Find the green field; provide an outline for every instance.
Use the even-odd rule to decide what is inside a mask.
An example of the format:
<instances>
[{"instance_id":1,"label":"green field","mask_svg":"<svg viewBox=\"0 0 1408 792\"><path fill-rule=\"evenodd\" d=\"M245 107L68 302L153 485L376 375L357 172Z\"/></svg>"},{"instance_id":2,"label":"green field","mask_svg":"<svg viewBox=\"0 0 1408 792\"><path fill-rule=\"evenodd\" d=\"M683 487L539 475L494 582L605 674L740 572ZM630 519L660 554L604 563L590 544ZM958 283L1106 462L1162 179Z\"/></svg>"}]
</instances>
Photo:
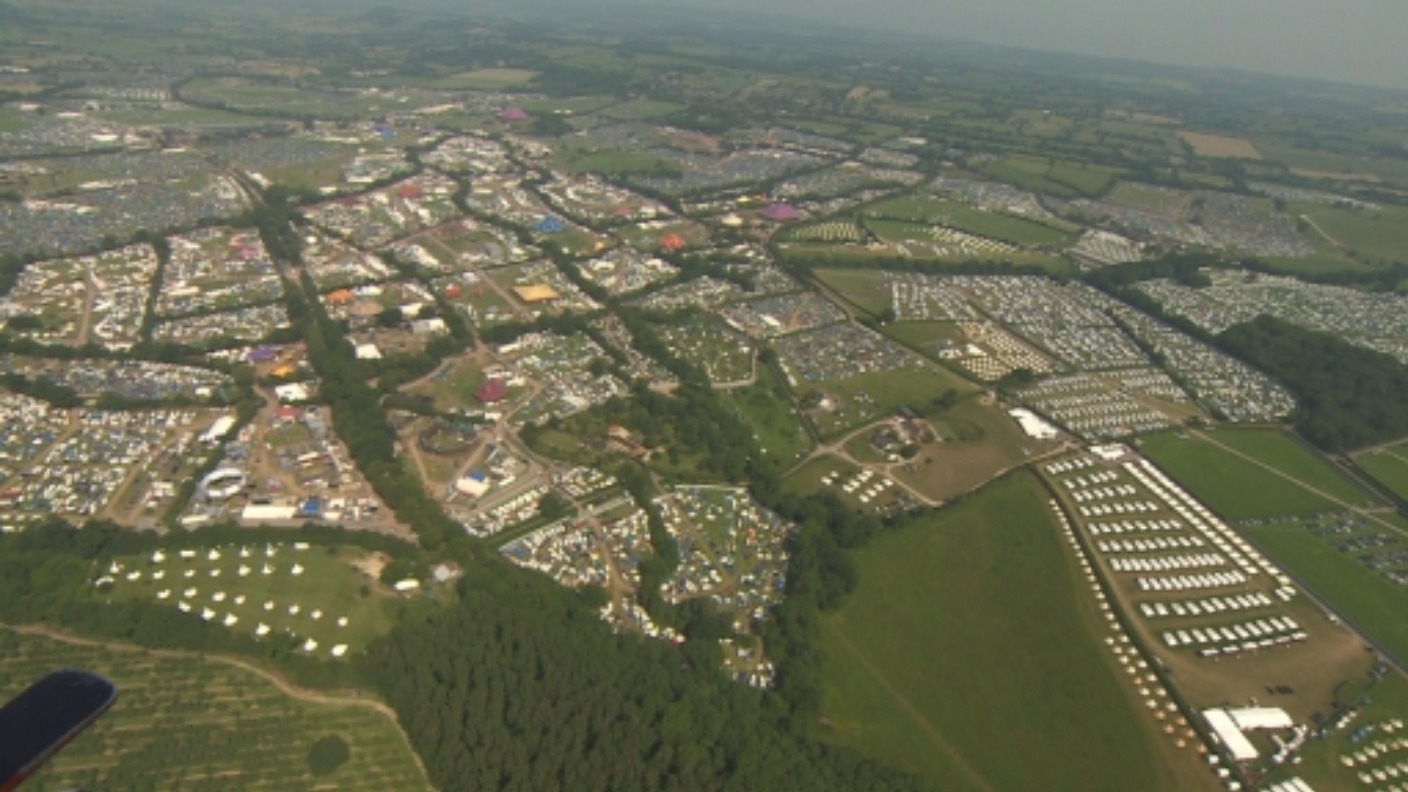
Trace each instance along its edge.
<instances>
[{"instance_id":1,"label":"green field","mask_svg":"<svg viewBox=\"0 0 1408 792\"><path fill-rule=\"evenodd\" d=\"M827 738L924 775L944 790L1138 790L1206 788L1208 781L1190 753L1179 760L1118 679L1115 665L1101 649L1099 620L1092 599L1079 584L1073 559L1064 549L1044 491L1030 475L1020 474L996 483L966 501L878 539L855 555L862 583L842 610L826 619L822 630L825 733Z\"/></svg>"},{"instance_id":2,"label":"green field","mask_svg":"<svg viewBox=\"0 0 1408 792\"><path fill-rule=\"evenodd\" d=\"M948 372L928 366L862 374L842 380L819 383L814 388L839 399L840 408L832 412L811 412L812 419L822 437L830 437L893 413L901 406L923 407L952 388L963 394L973 390L967 382Z\"/></svg>"},{"instance_id":3,"label":"green field","mask_svg":"<svg viewBox=\"0 0 1408 792\"><path fill-rule=\"evenodd\" d=\"M1296 209L1310 218L1335 243L1358 252L1362 256L1372 260L1408 261L1408 209L1386 206L1376 209L1352 209L1315 205L1297 205Z\"/></svg>"},{"instance_id":4,"label":"green field","mask_svg":"<svg viewBox=\"0 0 1408 792\"><path fill-rule=\"evenodd\" d=\"M1143 438L1140 449L1190 492L1218 513L1230 519L1273 517L1334 510L1341 507L1266 469L1197 438L1185 438L1172 434L1159 434Z\"/></svg>"},{"instance_id":5,"label":"green field","mask_svg":"<svg viewBox=\"0 0 1408 792\"><path fill-rule=\"evenodd\" d=\"M1098 195L1109 187L1121 172L1113 168L1081 163L1075 163L1023 155L1013 155L994 162L986 163L980 166L979 170L991 178L1033 191L1065 196L1085 195L1090 196Z\"/></svg>"},{"instance_id":6,"label":"green field","mask_svg":"<svg viewBox=\"0 0 1408 792\"><path fill-rule=\"evenodd\" d=\"M1359 456L1355 460L1359 467L1372 476L1382 485L1404 499L1408 499L1408 443L1366 453Z\"/></svg>"},{"instance_id":7,"label":"green field","mask_svg":"<svg viewBox=\"0 0 1408 792\"><path fill-rule=\"evenodd\" d=\"M883 328L884 334L931 357L937 353L937 344L941 341L960 341L965 339L965 335L956 322L938 321L908 321L889 324Z\"/></svg>"},{"instance_id":8,"label":"green field","mask_svg":"<svg viewBox=\"0 0 1408 792\"><path fill-rule=\"evenodd\" d=\"M291 633L300 645L309 638L318 644L310 653L326 659L335 645L346 644L349 655L391 627L390 598L383 588L353 567L350 563L367 555L367 551L311 546L302 550L288 544L267 546L203 548L187 559L176 550L163 551L165 557L156 563L148 556L115 558L119 571L105 570L114 581L110 587L97 587L93 595L100 600L118 602L127 599L157 600L175 610L184 601L197 616L209 609L211 623L223 623L230 614L237 619L228 629L254 634L259 624L267 625L271 636ZM218 559L210 559L212 552L220 553ZM168 592L166 597L158 599L161 591Z\"/></svg>"},{"instance_id":9,"label":"green field","mask_svg":"<svg viewBox=\"0 0 1408 792\"><path fill-rule=\"evenodd\" d=\"M1287 433L1276 429L1251 429L1225 428L1206 431L1209 437L1280 471L1332 497L1360 506L1376 506L1383 505L1316 452Z\"/></svg>"},{"instance_id":10,"label":"green field","mask_svg":"<svg viewBox=\"0 0 1408 792\"><path fill-rule=\"evenodd\" d=\"M938 224L1017 245L1032 246L1056 244L1067 239L1070 233L1045 224L1010 215L985 211L957 202L911 196L885 201L867 208L867 213L875 216Z\"/></svg>"},{"instance_id":11,"label":"green field","mask_svg":"<svg viewBox=\"0 0 1408 792\"><path fill-rule=\"evenodd\" d=\"M120 695L111 710L25 785L26 792L45 792L79 787L91 789L278 790L297 792L318 788L348 790L426 790L429 786L391 718L375 711L365 703L315 703L286 695L263 675L224 662L183 653L150 651L124 646L82 645L0 629L0 699L7 699L32 680L57 667L83 667L114 680ZM314 776L307 759L314 742L334 735L350 746L348 761L327 775Z\"/></svg>"},{"instance_id":12,"label":"green field","mask_svg":"<svg viewBox=\"0 0 1408 792\"><path fill-rule=\"evenodd\" d=\"M1174 213L1180 210L1186 201L1185 195L1132 182L1120 182L1105 199L1112 203L1123 206L1166 213Z\"/></svg>"},{"instance_id":13,"label":"green field","mask_svg":"<svg viewBox=\"0 0 1408 792\"><path fill-rule=\"evenodd\" d=\"M757 368L757 382L750 386L731 390L726 392L754 433L763 453L770 459L780 462L784 468L790 466L808 452L812 446L811 438L806 429L805 420L790 401L777 393L777 377L770 366L761 364Z\"/></svg>"},{"instance_id":14,"label":"green field","mask_svg":"<svg viewBox=\"0 0 1408 792\"><path fill-rule=\"evenodd\" d=\"M836 269L822 269L815 272L816 277L828 287L836 291L845 299L861 309L876 315L890 306L889 289L885 288L885 273L874 270Z\"/></svg>"},{"instance_id":15,"label":"green field","mask_svg":"<svg viewBox=\"0 0 1408 792\"><path fill-rule=\"evenodd\" d=\"M430 87L453 90L494 90L523 86L530 82L537 76L537 72L524 69L500 68L483 68L459 73L438 79L431 83Z\"/></svg>"},{"instance_id":16,"label":"green field","mask_svg":"<svg viewBox=\"0 0 1408 792\"><path fill-rule=\"evenodd\" d=\"M1269 524L1245 527L1244 533L1273 559L1329 602L1358 628L1398 657L1400 661L1408 660L1408 621L1401 616L1408 601L1408 592L1357 561L1353 555L1343 552L1326 539L1317 536L1298 523Z\"/></svg>"}]
</instances>

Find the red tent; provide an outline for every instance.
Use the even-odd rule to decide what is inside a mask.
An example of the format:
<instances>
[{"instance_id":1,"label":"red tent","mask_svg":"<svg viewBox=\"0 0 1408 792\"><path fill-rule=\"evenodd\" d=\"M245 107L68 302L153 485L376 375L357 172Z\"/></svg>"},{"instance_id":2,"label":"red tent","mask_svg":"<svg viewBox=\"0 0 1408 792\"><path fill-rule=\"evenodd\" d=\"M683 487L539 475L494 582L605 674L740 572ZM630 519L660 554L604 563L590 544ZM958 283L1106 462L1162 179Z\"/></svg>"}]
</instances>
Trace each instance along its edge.
<instances>
[{"instance_id":1,"label":"red tent","mask_svg":"<svg viewBox=\"0 0 1408 792\"><path fill-rule=\"evenodd\" d=\"M500 379L488 379L475 390L474 395L476 399L485 404L492 404L500 402L506 398L508 390L505 382Z\"/></svg>"},{"instance_id":2,"label":"red tent","mask_svg":"<svg viewBox=\"0 0 1408 792\"><path fill-rule=\"evenodd\" d=\"M677 251L683 249L686 244L684 239L678 233L671 233L664 236L661 240L660 244L663 249L669 251Z\"/></svg>"},{"instance_id":3,"label":"red tent","mask_svg":"<svg viewBox=\"0 0 1408 792\"><path fill-rule=\"evenodd\" d=\"M790 221L798 219L800 215L797 209L789 204L781 203L775 203L768 206L762 210L761 215L766 219L776 222Z\"/></svg>"},{"instance_id":4,"label":"red tent","mask_svg":"<svg viewBox=\"0 0 1408 792\"><path fill-rule=\"evenodd\" d=\"M529 120L529 115L525 110L519 107L510 107L501 112L500 117L502 120L512 122L520 122Z\"/></svg>"}]
</instances>

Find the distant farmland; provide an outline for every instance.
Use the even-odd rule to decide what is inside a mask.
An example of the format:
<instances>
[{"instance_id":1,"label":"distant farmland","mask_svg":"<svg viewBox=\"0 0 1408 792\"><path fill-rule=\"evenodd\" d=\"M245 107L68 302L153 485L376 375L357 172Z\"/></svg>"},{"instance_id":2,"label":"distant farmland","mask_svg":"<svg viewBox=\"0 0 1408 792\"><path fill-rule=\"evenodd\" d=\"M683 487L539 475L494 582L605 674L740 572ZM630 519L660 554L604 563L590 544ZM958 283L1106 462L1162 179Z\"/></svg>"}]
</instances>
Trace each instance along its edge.
<instances>
[{"instance_id":1,"label":"distant farmland","mask_svg":"<svg viewBox=\"0 0 1408 792\"><path fill-rule=\"evenodd\" d=\"M1234 158L1260 160L1262 155L1251 141L1244 138L1238 138L1188 131L1179 131L1178 136L1191 147L1197 156L1213 158Z\"/></svg>"}]
</instances>

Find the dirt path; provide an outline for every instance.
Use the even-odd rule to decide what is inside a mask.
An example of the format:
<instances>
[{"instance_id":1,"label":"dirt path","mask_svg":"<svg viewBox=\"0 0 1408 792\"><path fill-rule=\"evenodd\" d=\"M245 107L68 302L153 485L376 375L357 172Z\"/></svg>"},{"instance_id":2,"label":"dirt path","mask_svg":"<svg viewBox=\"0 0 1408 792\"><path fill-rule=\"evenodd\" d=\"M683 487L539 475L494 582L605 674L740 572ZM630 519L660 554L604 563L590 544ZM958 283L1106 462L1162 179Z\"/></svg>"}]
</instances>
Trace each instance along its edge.
<instances>
[{"instance_id":1,"label":"dirt path","mask_svg":"<svg viewBox=\"0 0 1408 792\"><path fill-rule=\"evenodd\" d=\"M915 724L941 753L977 787L985 792L994 792L993 788L984 777L980 775L907 698L860 652L839 627L829 620L823 620L827 627L847 650L902 709L914 720Z\"/></svg>"},{"instance_id":2,"label":"dirt path","mask_svg":"<svg viewBox=\"0 0 1408 792\"><path fill-rule=\"evenodd\" d=\"M241 669L264 678L286 695L300 701L318 704L368 708L387 718L400 737L413 758L428 787L433 789L423 762L400 723L396 711L380 701L372 699L322 693L297 686L278 673L241 658L229 656L163 649L152 649L128 643L81 638L44 625L0 625L21 634L36 635L72 645L102 648L109 651L132 652L145 652L156 656L183 659L198 657Z\"/></svg>"},{"instance_id":3,"label":"dirt path","mask_svg":"<svg viewBox=\"0 0 1408 792\"><path fill-rule=\"evenodd\" d=\"M1340 242L1325 231L1307 214L1302 214L1298 217L1305 222L1323 238L1327 242L1340 251L1345 248Z\"/></svg>"}]
</instances>

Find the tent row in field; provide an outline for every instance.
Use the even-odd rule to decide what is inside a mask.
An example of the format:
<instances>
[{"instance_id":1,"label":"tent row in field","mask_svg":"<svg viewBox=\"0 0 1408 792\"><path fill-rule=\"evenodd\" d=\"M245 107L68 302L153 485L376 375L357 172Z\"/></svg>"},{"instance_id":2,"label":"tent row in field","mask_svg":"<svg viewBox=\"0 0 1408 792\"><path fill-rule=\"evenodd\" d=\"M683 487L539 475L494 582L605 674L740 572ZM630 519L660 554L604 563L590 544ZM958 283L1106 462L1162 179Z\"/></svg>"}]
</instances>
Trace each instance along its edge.
<instances>
[{"instance_id":1,"label":"tent row in field","mask_svg":"<svg viewBox=\"0 0 1408 792\"><path fill-rule=\"evenodd\" d=\"M1080 506L1079 511L1082 517L1093 517L1118 514L1129 514L1150 513L1159 511L1158 504L1148 501L1133 501L1131 502L1119 502L1090 506Z\"/></svg>"},{"instance_id":2,"label":"tent row in field","mask_svg":"<svg viewBox=\"0 0 1408 792\"><path fill-rule=\"evenodd\" d=\"M1263 592L1182 601L1164 602L1140 602L1139 606L1141 613L1147 618L1198 616L1227 612L1235 612L1270 607L1275 604L1271 598Z\"/></svg>"},{"instance_id":3,"label":"tent row in field","mask_svg":"<svg viewBox=\"0 0 1408 792\"><path fill-rule=\"evenodd\" d=\"M1157 577L1143 576L1136 578L1136 584L1141 592L1170 591L1186 591L1237 586L1246 584L1249 578L1239 570L1199 575L1184 575Z\"/></svg>"},{"instance_id":4,"label":"tent row in field","mask_svg":"<svg viewBox=\"0 0 1408 792\"><path fill-rule=\"evenodd\" d=\"M1099 551L1106 554L1129 553L1202 547L1206 545L1206 540L1199 536L1158 536L1153 538L1102 540L1096 542L1096 546Z\"/></svg>"},{"instance_id":5,"label":"tent row in field","mask_svg":"<svg viewBox=\"0 0 1408 792\"><path fill-rule=\"evenodd\" d=\"M1078 457L1048 464L1044 468L1045 472L1050 475L1059 475L1089 468L1095 464L1094 460L1089 457ZM1095 475L1108 475L1108 473Z\"/></svg>"},{"instance_id":6,"label":"tent row in field","mask_svg":"<svg viewBox=\"0 0 1408 792\"><path fill-rule=\"evenodd\" d=\"M1161 637L1169 647L1186 646L1192 647L1218 644L1235 643L1284 636L1294 640L1303 640L1305 635L1295 620L1287 616L1276 616L1219 627L1194 628L1164 631Z\"/></svg>"},{"instance_id":7,"label":"tent row in field","mask_svg":"<svg viewBox=\"0 0 1408 792\"><path fill-rule=\"evenodd\" d=\"M1109 632L1104 639L1105 644L1113 653L1155 719L1165 722L1164 732L1172 737L1176 747L1183 748L1199 738L1184 716L1179 714L1179 708L1161 679L1154 671L1149 660L1134 643L1116 615L1096 575L1090 558L1076 536L1065 513L1055 499L1049 499L1048 504L1061 525L1062 533L1078 561L1086 581L1105 620ZM1207 746L1197 745L1198 751L1207 751Z\"/></svg>"},{"instance_id":8,"label":"tent row in field","mask_svg":"<svg viewBox=\"0 0 1408 792\"><path fill-rule=\"evenodd\" d=\"M1117 534L1183 530L1186 526L1177 519L1161 519L1159 520L1143 520L1121 521L1102 523L1087 523L1086 527L1091 535Z\"/></svg>"},{"instance_id":9,"label":"tent row in field","mask_svg":"<svg viewBox=\"0 0 1408 792\"><path fill-rule=\"evenodd\" d=\"M1130 485L1119 485L1114 487L1106 487L1072 491L1071 496L1078 503L1135 496L1138 492L1136 488Z\"/></svg>"},{"instance_id":10,"label":"tent row in field","mask_svg":"<svg viewBox=\"0 0 1408 792\"><path fill-rule=\"evenodd\" d=\"M1274 578L1284 587L1292 586L1289 578L1204 506L1181 488L1146 458L1124 463L1124 468L1194 528L1202 533L1221 551L1227 554L1233 563L1249 576L1254 576L1263 571Z\"/></svg>"},{"instance_id":11,"label":"tent row in field","mask_svg":"<svg viewBox=\"0 0 1408 792\"><path fill-rule=\"evenodd\" d=\"M1112 571L1121 572L1170 571L1192 569L1203 569L1226 566L1227 560L1225 556L1215 553L1200 553L1147 558L1137 558L1115 557L1110 560Z\"/></svg>"}]
</instances>

